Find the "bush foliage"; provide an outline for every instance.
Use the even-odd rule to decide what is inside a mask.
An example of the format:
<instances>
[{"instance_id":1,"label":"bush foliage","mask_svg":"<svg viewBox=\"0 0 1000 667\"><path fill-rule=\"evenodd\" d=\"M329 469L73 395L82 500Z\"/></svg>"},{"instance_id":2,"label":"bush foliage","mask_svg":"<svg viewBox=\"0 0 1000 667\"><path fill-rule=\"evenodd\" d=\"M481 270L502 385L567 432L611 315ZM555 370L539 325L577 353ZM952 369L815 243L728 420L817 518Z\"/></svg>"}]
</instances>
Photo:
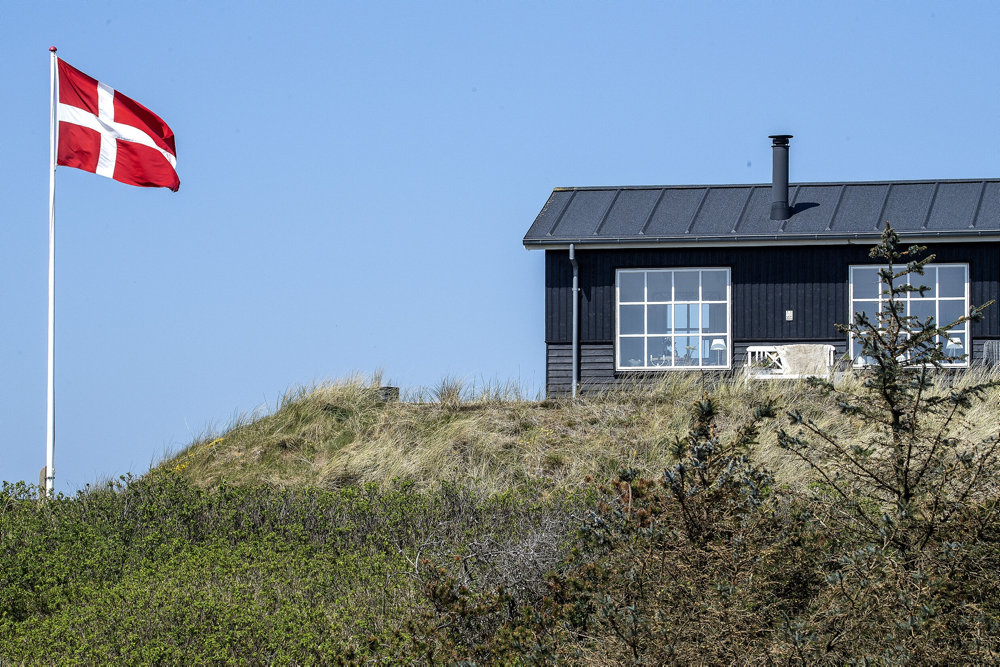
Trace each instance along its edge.
<instances>
[{"instance_id":1,"label":"bush foliage","mask_svg":"<svg viewBox=\"0 0 1000 667\"><path fill-rule=\"evenodd\" d=\"M398 644L397 631L415 608L427 607L422 580L425 558L441 562L461 553L466 575L480 586L506 585L517 592L561 559L579 499L551 497L544 505L513 495L484 498L450 485L428 494L403 483L387 490L370 486L330 490L284 490L265 487L197 488L174 472L118 481L40 503L32 486L5 484L0 494L0 658L14 661L112 663L141 662L328 662L333 658L380 654L378 646ZM505 567L496 560L497 553L510 554ZM477 562L480 553L490 554L490 562ZM519 569L525 560L537 569Z\"/></svg>"}]
</instances>

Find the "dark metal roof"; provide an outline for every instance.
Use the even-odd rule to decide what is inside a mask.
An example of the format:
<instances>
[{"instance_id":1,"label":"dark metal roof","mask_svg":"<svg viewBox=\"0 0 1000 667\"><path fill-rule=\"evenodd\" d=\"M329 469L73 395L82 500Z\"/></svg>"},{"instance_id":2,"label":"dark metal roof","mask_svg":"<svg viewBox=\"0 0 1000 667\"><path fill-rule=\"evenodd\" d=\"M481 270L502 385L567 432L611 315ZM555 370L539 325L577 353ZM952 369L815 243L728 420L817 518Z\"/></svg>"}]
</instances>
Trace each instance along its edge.
<instances>
[{"instance_id":1,"label":"dark metal roof","mask_svg":"<svg viewBox=\"0 0 1000 667\"><path fill-rule=\"evenodd\" d=\"M789 184L789 202L794 213L787 221L770 220L771 185L650 186L555 188L522 241L526 247L575 244L625 245L752 242L761 243L848 242L853 239L877 239L887 219L903 237L954 238L985 238L1000 241L1000 179L964 180L825 183Z\"/></svg>"}]
</instances>

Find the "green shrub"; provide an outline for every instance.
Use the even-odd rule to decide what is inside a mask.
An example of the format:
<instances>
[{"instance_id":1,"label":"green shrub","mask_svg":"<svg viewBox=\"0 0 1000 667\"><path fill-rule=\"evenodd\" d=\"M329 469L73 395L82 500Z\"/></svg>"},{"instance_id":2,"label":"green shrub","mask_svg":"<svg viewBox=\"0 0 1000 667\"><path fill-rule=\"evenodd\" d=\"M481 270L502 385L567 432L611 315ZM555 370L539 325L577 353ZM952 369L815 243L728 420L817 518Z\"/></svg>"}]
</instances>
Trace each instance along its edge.
<instances>
[{"instance_id":1,"label":"green shrub","mask_svg":"<svg viewBox=\"0 0 1000 667\"><path fill-rule=\"evenodd\" d=\"M515 589L534 576L517 573L523 545L532 545L551 562L560 560L561 526L570 526L575 499L567 497L540 504L527 494L485 498L455 485L426 493L404 483L384 490L373 485L338 490L224 486L202 490L175 473L160 473L137 479L124 478L100 488L38 502L34 487L6 484L0 492L0 661L116 663L133 662L330 662L338 658L361 659L393 650L398 633L414 610L430 606L417 579L423 557L463 552L468 576L489 585L505 581Z\"/></svg>"}]
</instances>

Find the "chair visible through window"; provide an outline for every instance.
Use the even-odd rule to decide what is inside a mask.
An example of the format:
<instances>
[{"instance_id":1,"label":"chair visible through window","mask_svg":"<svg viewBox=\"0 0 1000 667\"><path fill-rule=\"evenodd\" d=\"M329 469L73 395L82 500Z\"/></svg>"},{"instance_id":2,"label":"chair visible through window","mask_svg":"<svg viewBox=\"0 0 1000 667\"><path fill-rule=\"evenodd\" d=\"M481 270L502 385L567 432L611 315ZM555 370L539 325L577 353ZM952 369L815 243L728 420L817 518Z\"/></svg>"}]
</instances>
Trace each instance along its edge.
<instances>
[{"instance_id":1,"label":"chair visible through window","mask_svg":"<svg viewBox=\"0 0 1000 667\"><path fill-rule=\"evenodd\" d=\"M795 344L793 345L757 345L748 347L745 368L746 379L798 379L810 377L829 377L833 370L834 365L835 349L833 345L825 344Z\"/></svg>"}]
</instances>

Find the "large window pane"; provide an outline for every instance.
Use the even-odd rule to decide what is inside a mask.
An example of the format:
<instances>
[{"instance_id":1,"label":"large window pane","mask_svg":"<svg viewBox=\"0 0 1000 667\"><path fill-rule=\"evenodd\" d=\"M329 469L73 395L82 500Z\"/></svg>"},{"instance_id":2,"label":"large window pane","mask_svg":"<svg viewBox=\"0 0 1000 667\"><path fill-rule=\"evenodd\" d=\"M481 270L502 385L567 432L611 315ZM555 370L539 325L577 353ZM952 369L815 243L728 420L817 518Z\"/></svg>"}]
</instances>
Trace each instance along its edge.
<instances>
[{"instance_id":1,"label":"large window pane","mask_svg":"<svg viewBox=\"0 0 1000 667\"><path fill-rule=\"evenodd\" d=\"M928 317L932 317L936 318L936 301L932 300L911 300L909 303L910 311L910 315L918 318L920 323L925 322Z\"/></svg>"},{"instance_id":2,"label":"large window pane","mask_svg":"<svg viewBox=\"0 0 1000 667\"><path fill-rule=\"evenodd\" d=\"M621 272L619 275L619 302L640 302L644 301L644 294L645 274L642 272Z\"/></svg>"},{"instance_id":3,"label":"large window pane","mask_svg":"<svg viewBox=\"0 0 1000 667\"><path fill-rule=\"evenodd\" d=\"M699 271L674 271L674 301L697 301L699 298Z\"/></svg>"},{"instance_id":4,"label":"large window pane","mask_svg":"<svg viewBox=\"0 0 1000 667\"><path fill-rule=\"evenodd\" d=\"M670 318L671 306L667 304L655 304L647 306L647 334L660 333L667 334L671 333L671 323Z\"/></svg>"},{"instance_id":5,"label":"large window pane","mask_svg":"<svg viewBox=\"0 0 1000 667\"><path fill-rule=\"evenodd\" d=\"M965 286L966 274L965 267L961 266L943 266L938 268L938 297L965 297Z\"/></svg>"},{"instance_id":6,"label":"large window pane","mask_svg":"<svg viewBox=\"0 0 1000 667\"><path fill-rule=\"evenodd\" d=\"M644 350L645 338L621 338L619 341L619 366L624 367L640 367L644 365Z\"/></svg>"},{"instance_id":7,"label":"large window pane","mask_svg":"<svg viewBox=\"0 0 1000 667\"><path fill-rule=\"evenodd\" d=\"M871 358L861 356L862 354L863 345L861 339L855 338L852 343L852 357L855 361L855 363L871 363Z\"/></svg>"},{"instance_id":8,"label":"large window pane","mask_svg":"<svg viewBox=\"0 0 1000 667\"><path fill-rule=\"evenodd\" d=\"M644 311L645 307L641 305L622 305L619 311L619 330L621 334L644 334Z\"/></svg>"},{"instance_id":9,"label":"large window pane","mask_svg":"<svg viewBox=\"0 0 1000 667\"><path fill-rule=\"evenodd\" d=\"M651 271L647 273L647 300L651 302L665 302L671 300L672 282L672 276L671 272L665 271Z\"/></svg>"},{"instance_id":10,"label":"large window pane","mask_svg":"<svg viewBox=\"0 0 1000 667\"><path fill-rule=\"evenodd\" d=\"M670 337L651 336L647 339L648 365L659 367L672 365L672 342Z\"/></svg>"},{"instance_id":11,"label":"large window pane","mask_svg":"<svg viewBox=\"0 0 1000 667\"><path fill-rule=\"evenodd\" d=\"M951 357L958 357L967 354L966 343L966 337L964 332L950 332L946 341L944 350L945 354Z\"/></svg>"},{"instance_id":12,"label":"large window pane","mask_svg":"<svg viewBox=\"0 0 1000 667\"><path fill-rule=\"evenodd\" d=\"M854 314L857 313L866 315L870 323L877 324L877 315L879 311L879 301L856 301L853 303L852 316L852 323L854 320Z\"/></svg>"},{"instance_id":13,"label":"large window pane","mask_svg":"<svg viewBox=\"0 0 1000 667\"><path fill-rule=\"evenodd\" d=\"M939 326L947 326L966 314L965 311L965 304L964 300L941 300L939 303Z\"/></svg>"},{"instance_id":14,"label":"large window pane","mask_svg":"<svg viewBox=\"0 0 1000 667\"><path fill-rule=\"evenodd\" d=\"M875 299L879 297L880 288L877 268L862 267L862 268L856 267L852 269L853 299Z\"/></svg>"},{"instance_id":15,"label":"large window pane","mask_svg":"<svg viewBox=\"0 0 1000 667\"><path fill-rule=\"evenodd\" d=\"M705 337L702 339L703 351L702 357L706 364L717 366L725 366L728 358L728 348L726 339L721 337Z\"/></svg>"},{"instance_id":16,"label":"large window pane","mask_svg":"<svg viewBox=\"0 0 1000 667\"><path fill-rule=\"evenodd\" d=\"M727 272L719 270L712 271L708 270L702 272L702 300L707 301L725 301L727 297Z\"/></svg>"},{"instance_id":17,"label":"large window pane","mask_svg":"<svg viewBox=\"0 0 1000 667\"><path fill-rule=\"evenodd\" d=\"M702 318L701 327L703 332L720 333L726 332L727 328L727 304L723 303L715 304L702 304Z\"/></svg>"},{"instance_id":18,"label":"large window pane","mask_svg":"<svg viewBox=\"0 0 1000 667\"><path fill-rule=\"evenodd\" d=\"M698 366L700 355L700 345L698 336L679 336L675 338L674 362L678 366Z\"/></svg>"},{"instance_id":19,"label":"large window pane","mask_svg":"<svg viewBox=\"0 0 1000 667\"><path fill-rule=\"evenodd\" d=\"M697 304L682 304L674 306L674 333L693 333L698 331L700 326L699 308Z\"/></svg>"},{"instance_id":20,"label":"large window pane","mask_svg":"<svg viewBox=\"0 0 1000 667\"><path fill-rule=\"evenodd\" d=\"M911 284L915 287L927 287L921 292L913 292L912 297L932 297L936 296L935 286L937 282L937 268L933 267L925 267L923 276L917 275L911 276Z\"/></svg>"}]
</instances>

